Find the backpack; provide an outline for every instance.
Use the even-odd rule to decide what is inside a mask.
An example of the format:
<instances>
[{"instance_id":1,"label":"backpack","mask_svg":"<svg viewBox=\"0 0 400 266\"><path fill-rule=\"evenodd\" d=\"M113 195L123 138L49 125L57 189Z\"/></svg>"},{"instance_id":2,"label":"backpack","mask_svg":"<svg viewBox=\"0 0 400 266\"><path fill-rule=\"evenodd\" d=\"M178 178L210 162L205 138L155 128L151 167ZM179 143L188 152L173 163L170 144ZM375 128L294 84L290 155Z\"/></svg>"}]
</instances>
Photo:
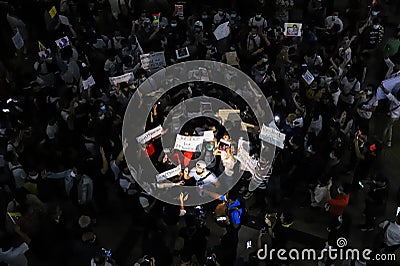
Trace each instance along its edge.
<instances>
[{"instance_id":1,"label":"backpack","mask_svg":"<svg viewBox=\"0 0 400 266\"><path fill-rule=\"evenodd\" d=\"M223 202L218 204L215 209L214 214L215 219L216 223L222 227L225 227L231 224L230 218L230 214L234 211L238 211L240 214L240 210L242 210L242 214L240 216L240 224L243 224L246 220L247 214L248 212L246 208L244 208L244 204L240 201L239 200L240 204L241 205L229 208L228 209L228 205L225 201Z\"/></svg>"}]
</instances>

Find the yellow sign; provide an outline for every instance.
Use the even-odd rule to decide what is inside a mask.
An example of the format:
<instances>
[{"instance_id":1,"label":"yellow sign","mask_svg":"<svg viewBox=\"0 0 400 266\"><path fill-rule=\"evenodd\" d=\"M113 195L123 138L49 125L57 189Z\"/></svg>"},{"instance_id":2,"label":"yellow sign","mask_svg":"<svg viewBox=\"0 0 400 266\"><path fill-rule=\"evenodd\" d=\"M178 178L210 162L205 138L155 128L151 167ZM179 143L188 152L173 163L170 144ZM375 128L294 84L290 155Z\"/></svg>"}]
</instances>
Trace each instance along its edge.
<instances>
[{"instance_id":1,"label":"yellow sign","mask_svg":"<svg viewBox=\"0 0 400 266\"><path fill-rule=\"evenodd\" d=\"M50 15L52 19L56 16L57 12L56 8L54 5L49 11L49 15Z\"/></svg>"}]
</instances>

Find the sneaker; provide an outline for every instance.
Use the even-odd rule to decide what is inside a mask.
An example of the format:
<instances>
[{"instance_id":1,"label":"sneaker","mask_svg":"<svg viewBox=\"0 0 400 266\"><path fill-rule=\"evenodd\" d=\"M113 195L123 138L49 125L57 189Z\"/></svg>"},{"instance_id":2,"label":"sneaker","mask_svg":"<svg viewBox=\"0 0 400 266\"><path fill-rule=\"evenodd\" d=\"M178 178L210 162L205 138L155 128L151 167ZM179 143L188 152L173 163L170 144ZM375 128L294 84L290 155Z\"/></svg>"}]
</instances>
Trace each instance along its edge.
<instances>
[{"instance_id":1,"label":"sneaker","mask_svg":"<svg viewBox=\"0 0 400 266\"><path fill-rule=\"evenodd\" d=\"M361 227L360 225L360 230L363 232L367 232L375 230L374 229L374 228L369 226L363 225Z\"/></svg>"}]
</instances>

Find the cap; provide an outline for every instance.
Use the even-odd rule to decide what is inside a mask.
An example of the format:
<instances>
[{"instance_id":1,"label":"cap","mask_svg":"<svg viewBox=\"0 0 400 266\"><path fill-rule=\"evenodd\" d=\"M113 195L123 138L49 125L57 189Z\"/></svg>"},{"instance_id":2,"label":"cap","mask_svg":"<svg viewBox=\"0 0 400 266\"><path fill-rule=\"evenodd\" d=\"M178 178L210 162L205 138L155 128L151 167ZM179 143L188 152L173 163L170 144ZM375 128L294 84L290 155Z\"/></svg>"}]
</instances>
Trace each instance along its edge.
<instances>
[{"instance_id":1,"label":"cap","mask_svg":"<svg viewBox=\"0 0 400 266\"><path fill-rule=\"evenodd\" d=\"M206 168L206 164L205 161L201 160L200 160L196 163L196 167L202 168L202 169Z\"/></svg>"}]
</instances>

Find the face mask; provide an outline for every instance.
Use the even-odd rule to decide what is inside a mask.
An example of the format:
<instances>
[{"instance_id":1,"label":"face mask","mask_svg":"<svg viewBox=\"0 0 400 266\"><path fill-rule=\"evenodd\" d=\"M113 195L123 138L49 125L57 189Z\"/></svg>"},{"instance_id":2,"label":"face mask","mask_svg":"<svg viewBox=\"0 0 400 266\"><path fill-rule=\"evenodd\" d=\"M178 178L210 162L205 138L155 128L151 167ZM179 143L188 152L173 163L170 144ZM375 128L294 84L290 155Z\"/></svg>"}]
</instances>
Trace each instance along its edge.
<instances>
[{"instance_id":1,"label":"face mask","mask_svg":"<svg viewBox=\"0 0 400 266\"><path fill-rule=\"evenodd\" d=\"M372 95L372 91L369 91L368 89L367 94L368 96Z\"/></svg>"},{"instance_id":2,"label":"face mask","mask_svg":"<svg viewBox=\"0 0 400 266\"><path fill-rule=\"evenodd\" d=\"M232 18L236 18L237 16L237 14L231 14L230 17Z\"/></svg>"},{"instance_id":3,"label":"face mask","mask_svg":"<svg viewBox=\"0 0 400 266\"><path fill-rule=\"evenodd\" d=\"M373 25L373 27L375 30L379 28L379 25Z\"/></svg>"},{"instance_id":4,"label":"face mask","mask_svg":"<svg viewBox=\"0 0 400 266\"><path fill-rule=\"evenodd\" d=\"M268 58L263 58L262 61L263 63L267 63L268 62Z\"/></svg>"},{"instance_id":5,"label":"face mask","mask_svg":"<svg viewBox=\"0 0 400 266\"><path fill-rule=\"evenodd\" d=\"M338 188L337 191L338 194L341 194L342 192L340 188Z\"/></svg>"},{"instance_id":6,"label":"face mask","mask_svg":"<svg viewBox=\"0 0 400 266\"><path fill-rule=\"evenodd\" d=\"M332 19L333 21L337 19L339 17L335 16L332 16Z\"/></svg>"},{"instance_id":7,"label":"face mask","mask_svg":"<svg viewBox=\"0 0 400 266\"><path fill-rule=\"evenodd\" d=\"M312 153L312 147L310 146L307 147L307 152Z\"/></svg>"},{"instance_id":8,"label":"face mask","mask_svg":"<svg viewBox=\"0 0 400 266\"><path fill-rule=\"evenodd\" d=\"M334 160L335 159L336 159L333 152L331 152L329 156L330 158Z\"/></svg>"},{"instance_id":9,"label":"face mask","mask_svg":"<svg viewBox=\"0 0 400 266\"><path fill-rule=\"evenodd\" d=\"M172 29L173 28L177 27L177 24L171 24Z\"/></svg>"},{"instance_id":10,"label":"face mask","mask_svg":"<svg viewBox=\"0 0 400 266\"><path fill-rule=\"evenodd\" d=\"M252 34L252 37L255 38L257 37L257 34Z\"/></svg>"},{"instance_id":11,"label":"face mask","mask_svg":"<svg viewBox=\"0 0 400 266\"><path fill-rule=\"evenodd\" d=\"M181 20L184 20L184 16L179 16L180 21Z\"/></svg>"},{"instance_id":12,"label":"face mask","mask_svg":"<svg viewBox=\"0 0 400 266\"><path fill-rule=\"evenodd\" d=\"M208 17L208 15L202 15L202 19L207 19Z\"/></svg>"},{"instance_id":13,"label":"face mask","mask_svg":"<svg viewBox=\"0 0 400 266\"><path fill-rule=\"evenodd\" d=\"M255 18L260 19L261 19L261 15L259 14L255 16Z\"/></svg>"},{"instance_id":14,"label":"face mask","mask_svg":"<svg viewBox=\"0 0 400 266\"><path fill-rule=\"evenodd\" d=\"M374 16L376 16L380 13L377 11L372 11L372 13L370 13Z\"/></svg>"}]
</instances>

